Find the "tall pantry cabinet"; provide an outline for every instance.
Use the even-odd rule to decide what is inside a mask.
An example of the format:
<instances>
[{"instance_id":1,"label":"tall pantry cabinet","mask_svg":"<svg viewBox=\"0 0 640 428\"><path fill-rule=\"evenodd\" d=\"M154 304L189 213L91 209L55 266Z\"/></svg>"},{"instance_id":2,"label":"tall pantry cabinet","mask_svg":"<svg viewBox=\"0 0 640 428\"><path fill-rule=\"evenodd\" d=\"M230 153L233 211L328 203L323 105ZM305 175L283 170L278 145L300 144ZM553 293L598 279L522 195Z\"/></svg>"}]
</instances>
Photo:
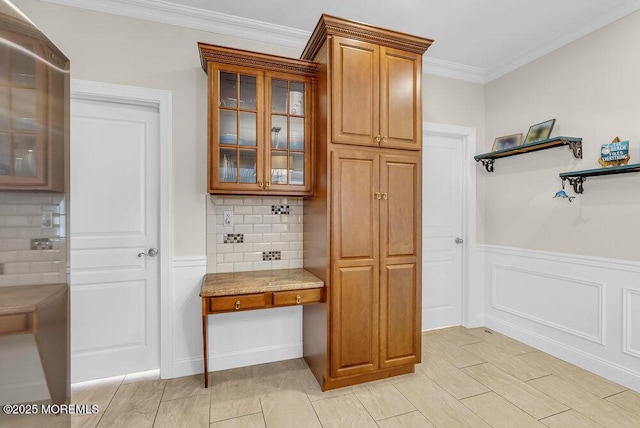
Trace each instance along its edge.
<instances>
[{"instance_id":1,"label":"tall pantry cabinet","mask_svg":"<svg viewBox=\"0 0 640 428\"><path fill-rule=\"evenodd\" d=\"M431 44L430 40L323 15L302 54L302 59L319 62L319 75L315 111L315 195L305 201L304 222L304 267L325 281L327 292L326 303L304 307L304 353L306 361L324 390L412 372L421 355L421 75L422 55Z\"/></svg>"}]
</instances>

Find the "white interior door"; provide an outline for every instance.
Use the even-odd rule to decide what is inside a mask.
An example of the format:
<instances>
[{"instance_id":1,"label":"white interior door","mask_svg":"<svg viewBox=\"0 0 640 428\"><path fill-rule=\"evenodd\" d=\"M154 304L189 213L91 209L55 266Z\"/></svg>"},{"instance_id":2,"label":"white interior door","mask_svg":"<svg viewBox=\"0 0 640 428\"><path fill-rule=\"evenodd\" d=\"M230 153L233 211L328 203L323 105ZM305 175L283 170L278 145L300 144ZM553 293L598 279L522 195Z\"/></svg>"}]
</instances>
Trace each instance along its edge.
<instances>
[{"instance_id":1,"label":"white interior door","mask_svg":"<svg viewBox=\"0 0 640 428\"><path fill-rule=\"evenodd\" d=\"M94 100L71 99L71 181L70 204L71 294L71 374L74 382L155 369L159 368L159 269L157 256L138 255L158 246L159 224L159 177L158 110L151 107Z\"/></svg>"},{"instance_id":2,"label":"white interior door","mask_svg":"<svg viewBox=\"0 0 640 428\"><path fill-rule=\"evenodd\" d=\"M423 257L422 329L430 329L462 324L462 307L463 241L464 220L463 215L463 193L464 138L459 135L424 132L423 141Z\"/></svg>"}]
</instances>

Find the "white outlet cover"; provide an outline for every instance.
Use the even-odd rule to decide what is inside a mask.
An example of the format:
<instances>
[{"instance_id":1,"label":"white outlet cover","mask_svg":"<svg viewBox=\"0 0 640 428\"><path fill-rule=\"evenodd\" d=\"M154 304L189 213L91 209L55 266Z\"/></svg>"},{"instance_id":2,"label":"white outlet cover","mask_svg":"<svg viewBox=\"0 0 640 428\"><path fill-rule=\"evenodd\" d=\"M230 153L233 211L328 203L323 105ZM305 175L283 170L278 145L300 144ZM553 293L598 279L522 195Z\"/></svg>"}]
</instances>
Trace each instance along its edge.
<instances>
[{"instance_id":1,"label":"white outlet cover","mask_svg":"<svg viewBox=\"0 0 640 428\"><path fill-rule=\"evenodd\" d=\"M223 214L223 225L226 226L233 226L233 211L224 211Z\"/></svg>"}]
</instances>

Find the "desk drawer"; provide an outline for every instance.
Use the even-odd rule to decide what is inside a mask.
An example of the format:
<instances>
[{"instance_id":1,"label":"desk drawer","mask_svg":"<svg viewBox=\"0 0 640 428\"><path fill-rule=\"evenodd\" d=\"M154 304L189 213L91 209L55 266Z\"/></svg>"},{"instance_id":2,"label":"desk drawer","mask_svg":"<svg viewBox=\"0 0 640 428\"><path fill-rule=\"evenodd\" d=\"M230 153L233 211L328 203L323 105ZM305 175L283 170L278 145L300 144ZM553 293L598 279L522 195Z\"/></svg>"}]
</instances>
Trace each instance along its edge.
<instances>
[{"instance_id":1,"label":"desk drawer","mask_svg":"<svg viewBox=\"0 0 640 428\"><path fill-rule=\"evenodd\" d=\"M31 330L29 329L28 314L18 314L16 315L10 315L0 316L0 335L4 335L22 333L27 333Z\"/></svg>"},{"instance_id":2,"label":"desk drawer","mask_svg":"<svg viewBox=\"0 0 640 428\"><path fill-rule=\"evenodd\" d=\"M267 298L271 296L268 294L261 293L259 294L252 294L231 296L213 297L209 297L209 312L213 313L237 311L255 309L259 309L268 307Z\"/></svg>"},{"instance_id":3,"label":"desk drawer","mask_svg":"<svg viewBox=\"0 0 640 428\"><path fill-rule=\"evenodd\" d=\"M273 292L273 306L288 306L322 302L323 297L324 288L315 288L313 289L295 290L291 291Z\"/></svg>"}]
</instances>

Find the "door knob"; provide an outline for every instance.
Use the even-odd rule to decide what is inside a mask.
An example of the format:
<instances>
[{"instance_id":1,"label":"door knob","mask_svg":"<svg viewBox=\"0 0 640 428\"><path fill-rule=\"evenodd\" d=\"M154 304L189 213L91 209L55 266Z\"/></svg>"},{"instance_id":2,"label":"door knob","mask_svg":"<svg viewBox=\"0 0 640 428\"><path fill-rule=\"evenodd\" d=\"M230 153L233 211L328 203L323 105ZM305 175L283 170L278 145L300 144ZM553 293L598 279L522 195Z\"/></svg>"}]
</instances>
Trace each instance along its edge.
<instances>
[{"instance_id":1,"label":"door knob","mask_svg":"<svg viewBox=\"0 0 640 428\"><path fill-rule=\"evenodd\" d=\"M464 242L462 238L458 237L455 238L455 243L458 244L462 244Z\"/></svg>"},{"instance_id":2,"label":"door knob","mask_svg":"<svg viewBox=\"0 0 640 428\"><path fill-rule=\"evenodd\" d=\"M155 248L151 248L145 253L146 252L142 252L138 253L138 257L146 256L153 257L157 256L158 252L159 251Z\"/></svg>"}]
</instances>

